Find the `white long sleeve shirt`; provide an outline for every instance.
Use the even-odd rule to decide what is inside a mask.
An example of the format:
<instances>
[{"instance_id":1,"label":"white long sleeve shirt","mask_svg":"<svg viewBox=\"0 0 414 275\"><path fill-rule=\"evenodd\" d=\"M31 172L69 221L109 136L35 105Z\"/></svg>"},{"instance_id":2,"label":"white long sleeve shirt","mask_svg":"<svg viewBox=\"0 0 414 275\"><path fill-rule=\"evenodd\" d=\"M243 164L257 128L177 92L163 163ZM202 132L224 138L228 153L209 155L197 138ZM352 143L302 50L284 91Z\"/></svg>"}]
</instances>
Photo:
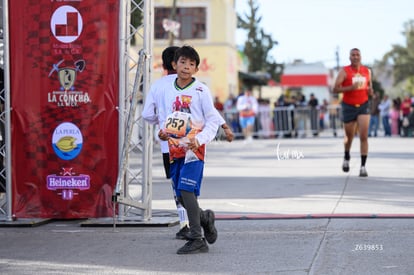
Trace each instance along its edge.
<instances>
[{"instance_id":1,"label":"white long sleeve shirt","mask_svg":"<svg viewBox=\"0 0 414 275\"><path fill-rule=\"evenodd\" d=\"M196 138L200 145L204 145L212 141L216 136L219 125L225 122L214 106L211 93L207 86L196 79L193 83L183 89L178 88L175 84L176 75L168 75L155 82L151 87L144 104L144 108L142 113L143 119L152 124L159 123L160 129L164 129L167 116L176 111L190 114L191 122L201 128L201 131L196 134Z\"/></svg>"},{"instance_id":2,"label":"white long sleeve shirt","mask_svg":"<svg viewBox=\"0 0 414 275\"><path fill-rule=\"evenodd\" d=\"M241 117L246 117L253 116L258 113L258 103L255 97L251 95L240 95L237 100L236 107L239 112Z\"/></svg>"}]
</instances>

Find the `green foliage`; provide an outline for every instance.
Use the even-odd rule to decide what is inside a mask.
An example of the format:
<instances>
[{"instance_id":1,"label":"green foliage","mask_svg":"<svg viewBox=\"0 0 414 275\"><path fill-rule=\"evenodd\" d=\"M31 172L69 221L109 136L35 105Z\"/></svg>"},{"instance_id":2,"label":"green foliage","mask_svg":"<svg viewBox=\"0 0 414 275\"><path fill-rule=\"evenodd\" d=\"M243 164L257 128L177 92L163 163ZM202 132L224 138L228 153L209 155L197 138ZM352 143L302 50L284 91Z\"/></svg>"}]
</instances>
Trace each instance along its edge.
<instances>
[{"instance_id":1,"label":"green foliage","mask_svg":"<svg viewBox=\"0 0 414 275\"><path fill-rule=\"evenodd\" d=\"M272 38L270 34L265 33L263 29L259 27L262 17L258 15L258 11L259 7L255 0L248 0L249 8L249 13L246 13L242 16L238 15L238 20L237 27L247 31L247 40L244 46L244 53L248 60L248 72L267 72L273 80L278 81L280 80L280 76L283 70L283 65L275 62L273 58L269 57L269 52L278 42Z\"/></svg>"},{"instance_id":2,"label":"green foliage","mask_svg":"<svg viewBox=\"0 0 414 275\"><path fill-rule=\"evenodd\" d=\"M404 24L404 30L402 33L405 37L406 45L392 45L392 49L384 55L382 60L379 65L383 68L387 65L391 65L393 68L394 84L397 84L403 81L407 81L408 85L407 88L412 90L414 81L414 21L410 20Z\"/></svg>"}]
</instances>

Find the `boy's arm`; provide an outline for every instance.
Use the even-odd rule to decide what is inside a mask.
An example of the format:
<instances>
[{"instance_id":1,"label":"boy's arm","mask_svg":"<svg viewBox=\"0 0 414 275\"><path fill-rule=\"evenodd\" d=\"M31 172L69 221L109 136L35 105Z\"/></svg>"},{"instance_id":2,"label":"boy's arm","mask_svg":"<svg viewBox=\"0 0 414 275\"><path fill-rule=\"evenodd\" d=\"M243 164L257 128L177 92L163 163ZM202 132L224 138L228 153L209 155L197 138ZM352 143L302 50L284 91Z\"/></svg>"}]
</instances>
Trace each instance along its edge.
<instances>
[{"instance_id":1,"label":"boy's arm","mask_svg":"<svg viewBox=\"0 0 414 275\"><path fill-rule=\"evenodd\" d=\"M211 94L209 90L204 90L200 95L200 100L203 116L204 114L204 126L201 132L196 135L197 140L200 145L209 143L215 138L219 127L220 127L220 121L217 116L218 112L214 105Z\"/></svg>"},{"instance_id":2,"label":"boy's arm","mask_svg":"<svg viewBox=\"0 0 414 275\"><path fill-rule=\"evenodd\" d=\"M226 122L222 116L218 111L216 108L216 114L218 121L219 124L222 129L223 129L226 136L226 140L230 142L234 139L234 134L231 129L226 123Z\"/></svg>"},{"instance_id":3,"label":"boy's arm","mask_svg":"<svg viewBox=\"0 0 414 275\"><path fill-rule=\"evenodd\" d=\"M154 97L156 89L156 85L154 83L151 87L149 92L145 99L144 103L144 107L142 112L142 116L144 120L151 124L154 124L158 123L158 116L156 112L157 108L156 102Z\"/></svg>"},{"instance_id":4,"label":"boy's arm","mask_svg":"<svg viewBox=\"0 0 414 275\"><path fill-rule=\"evenodd\" d=\"M229 142L233 141L234 137L234 134L230 127L225 123L221 125L221 127L224 131L226 138L227 141Z\"/></svg>"}]
</instances>

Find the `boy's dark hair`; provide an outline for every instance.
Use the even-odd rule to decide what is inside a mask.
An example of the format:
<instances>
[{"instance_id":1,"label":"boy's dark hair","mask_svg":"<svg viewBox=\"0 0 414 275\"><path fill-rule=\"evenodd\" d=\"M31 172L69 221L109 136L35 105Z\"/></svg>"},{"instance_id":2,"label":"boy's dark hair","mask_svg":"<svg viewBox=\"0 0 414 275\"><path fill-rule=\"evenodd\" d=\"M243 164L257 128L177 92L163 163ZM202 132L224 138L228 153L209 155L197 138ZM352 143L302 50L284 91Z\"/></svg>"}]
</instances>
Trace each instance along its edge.
<instances>
[{"instance_id":1,"label":"boy's dark hair","mask_svg":"<svg viewBox=\"0 0 414 275\"><path fill-rule=\"evenodd\" d=\"M175 51L174 62L177 62L180 57L184 57L194 61L196 62L196 66L197 68L200 63L200 58L197 52L193 47L189 46L183 46L181 47Z\"/></svg>"},{"instance_id":2,"label":"boy's dark hair","mask_svg":"<svg viewBox=\"0 0 414 275\"><path fill-rule=\"evenodd\" d=\"M162 55L163 68L168 71L174 71L174 68L173 68L171 63L174 61L175 51L180 47L176 46L169 46L163 50Z\"/></svg>"}]
</instances>

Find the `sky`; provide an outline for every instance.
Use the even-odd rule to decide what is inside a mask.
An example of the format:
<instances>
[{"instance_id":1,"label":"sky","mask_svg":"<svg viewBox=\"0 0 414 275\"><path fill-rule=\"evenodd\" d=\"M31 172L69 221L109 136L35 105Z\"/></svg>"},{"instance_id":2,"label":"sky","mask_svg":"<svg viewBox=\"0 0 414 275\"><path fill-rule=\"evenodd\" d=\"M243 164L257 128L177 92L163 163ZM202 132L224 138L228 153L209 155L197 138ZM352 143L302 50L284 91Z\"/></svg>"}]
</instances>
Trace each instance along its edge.
<instances>
[{"instance_id":1,"label":"sky","mask_svg":"<svg viewBox=\"0 0 414 275\"><path fill-rule=\"evenodd\" d=\"M372 65L375 60L381 60L385 53L391 50L393 45L397 44L406 46L405 39L402 33L404 29L404 23L410 20L414 20L414 0L255 0L259 8L257 14L263 18L259 24L266 34L271 34L273 39L279 42L274 46L270 54L277 63L290 63L297 59L302 59L305 63L323 62L328 68L336 67L336 52L339 52L339 66L349 65L349 49L356 48L361 49L362 63ZM247 0L236 0L236 12L243 17L245 13L249 13ZM236 30L236 41L239 46L243 45L246 39L246 32L242 30Z\"/></svg>"}]
</instances>

